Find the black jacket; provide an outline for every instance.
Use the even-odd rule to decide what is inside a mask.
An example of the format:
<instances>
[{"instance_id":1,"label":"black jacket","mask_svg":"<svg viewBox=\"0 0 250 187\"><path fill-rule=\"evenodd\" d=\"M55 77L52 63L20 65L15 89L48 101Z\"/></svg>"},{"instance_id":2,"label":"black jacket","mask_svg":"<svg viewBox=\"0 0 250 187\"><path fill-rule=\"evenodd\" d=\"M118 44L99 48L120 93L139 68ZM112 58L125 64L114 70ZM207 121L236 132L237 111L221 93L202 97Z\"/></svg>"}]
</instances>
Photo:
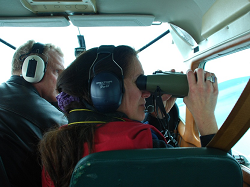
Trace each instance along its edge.
<instances>
[{"instance_id":1,"label":"black jacket","mask_svg":"<svg viewBox=\"0 0 250 187\"><path fill-rule=\"evenodd\" d=\"M41 97L33 85L27 82L20 76L12 76L7 82L0 85L0 153L7 175L12 186L27 186L34 187L41 186L41 168L38 155L37 144L42 137L45 131L56 125L60 125L67 124L67 120L64 116L58 109Z\"/></svg>"}]
</instances>

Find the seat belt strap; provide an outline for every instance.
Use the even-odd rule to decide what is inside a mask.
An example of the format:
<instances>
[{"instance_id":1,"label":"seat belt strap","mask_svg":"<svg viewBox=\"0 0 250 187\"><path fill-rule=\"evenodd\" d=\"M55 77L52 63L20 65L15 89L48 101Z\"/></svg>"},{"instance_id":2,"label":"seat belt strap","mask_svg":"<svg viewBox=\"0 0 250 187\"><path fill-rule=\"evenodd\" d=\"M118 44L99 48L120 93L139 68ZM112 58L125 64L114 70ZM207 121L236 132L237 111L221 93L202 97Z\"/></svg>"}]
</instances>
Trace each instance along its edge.
<instances>
[{"instance_id":1,"label":"seat belt strap","mask_svg":"<svg viewBox=\"0 0 250 187\"><path fill-rule=\"evenodd\" d=\"M231 112L223 124L214 137L209 143L207 147L217 148L223 150L227 152L232 148L245 133L249 128L250 126L250 78L245 88L242 93Z\"/></svg>"},{"instance_id":2,"label":"seat belt strap","mask_svg":"<svg viewBox=\"0 0 250 187\"><path fill-rule=\"evenodd\" d=\"M0 182L0 186L9 187L10 187L10 185L8 177L6 172L5 169L3 162L0 156L0 174L1 178Z\"/></svg>"}]
</instances>

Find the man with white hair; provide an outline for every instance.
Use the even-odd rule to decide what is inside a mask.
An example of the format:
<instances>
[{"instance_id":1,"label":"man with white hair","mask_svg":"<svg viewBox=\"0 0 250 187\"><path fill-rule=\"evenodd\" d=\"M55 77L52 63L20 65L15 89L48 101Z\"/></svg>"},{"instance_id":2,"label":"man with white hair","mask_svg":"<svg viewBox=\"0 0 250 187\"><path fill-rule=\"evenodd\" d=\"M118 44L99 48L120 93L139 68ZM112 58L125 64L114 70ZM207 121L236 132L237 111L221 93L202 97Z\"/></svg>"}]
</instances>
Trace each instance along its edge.
<instances>
[{"instance_id":1,"label":"man with white hair","mask_svg":"<svg viewBox=\"0 0 250 187\"><path fill-rule=\"evenodd\" d=\"M51 104L57 102L56 97L58 93L56 89L56 83L58 75L64 70L64 61L63 54L60 49L51 44L42 44L31 40L18 48L13 57L12 64L12 75L9 80L0 85L0 155L7 174L7 178L12 186L25 186L36 187L41 186L41 166L39 156L37 150L37 144L47 130L56 125L62 125L67 124L67 120L61 111L59 111L57 107Z\"/></svg>"}]
</instances>

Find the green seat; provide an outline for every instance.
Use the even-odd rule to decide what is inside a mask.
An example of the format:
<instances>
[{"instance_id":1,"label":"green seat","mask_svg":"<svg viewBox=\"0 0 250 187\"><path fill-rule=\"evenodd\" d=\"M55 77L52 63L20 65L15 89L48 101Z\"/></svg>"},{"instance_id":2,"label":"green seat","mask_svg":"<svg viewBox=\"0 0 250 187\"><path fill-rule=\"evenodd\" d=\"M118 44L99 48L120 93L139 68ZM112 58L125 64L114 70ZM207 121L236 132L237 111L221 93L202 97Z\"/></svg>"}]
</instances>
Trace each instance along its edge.
<instances>
[{"instance_id":1,"label":"green seat","mask_svg":"<svg viewBox=\"0 0 250 187\"><path fill-rule=\"evenodd\" d=\"M241 168L237 161L230 155L225 152L216 149L208 148L176 148L174 149L151 149L129 150L108 151L91 154L81 159L76 166L71 178L70 187L95 187L106 186L111 187L115 186L130 187L161 187L165 186L172 187L233 187L239 187L243 186L243 180Z\"/></svg>"}]
</instances>

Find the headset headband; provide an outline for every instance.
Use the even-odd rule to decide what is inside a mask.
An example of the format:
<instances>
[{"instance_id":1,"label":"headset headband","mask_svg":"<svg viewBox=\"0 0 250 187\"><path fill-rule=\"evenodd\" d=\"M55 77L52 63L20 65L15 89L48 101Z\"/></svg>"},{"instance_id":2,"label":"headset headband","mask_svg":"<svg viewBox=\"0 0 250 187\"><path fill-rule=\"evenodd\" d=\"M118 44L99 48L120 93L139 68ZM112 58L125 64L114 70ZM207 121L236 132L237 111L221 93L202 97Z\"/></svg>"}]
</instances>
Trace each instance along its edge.
<instances>
[{"instance_id":1,"label":"headset headband","mask_svg":"<svg viewBox=\"0 0 250 187\"><path fill-rule=\"evenodd\" d=\"M43 53L45 46L43 44L39 43L34 43L32 48L29 54L33 53L42 54L43 54Z\"/></svg>"},{"instance_id":2,"label":"headset headband","mask_svg":"<svg viewBox=\"0 0 250 187\"><path fill-rule=\"evenodd\" d=\"M103 60L107 58L111 55L112 57L112 61L118 66L121 71L122 79L123 77L123 70L117 63L114 59L114 55L113 54L115 47L114 45L103 45L99 47L97 51L97 55L96 58L92 64L89 70L89 82L91 78L91 71L92 69L94 73L94 68L96 64ZM108 55L103 58L99 60L98 59L100 54L106 54Z\"/></svg>"},{"instance_id":3,"label":"headset headband","mask_svg":"<svg viewBox=\"0 0 250 187\"><path fill-rule=\"evenodd\" d=\"M23 62L24 62L25 59L32 53L41 54L47 58L46 60L46 64L48 61L48 57L43 53L45 48L45 45L41 43L34 43L30 51L31 52L29 52L25 54L20 55L19 60Z\"/></svg>"}]
</instances>

